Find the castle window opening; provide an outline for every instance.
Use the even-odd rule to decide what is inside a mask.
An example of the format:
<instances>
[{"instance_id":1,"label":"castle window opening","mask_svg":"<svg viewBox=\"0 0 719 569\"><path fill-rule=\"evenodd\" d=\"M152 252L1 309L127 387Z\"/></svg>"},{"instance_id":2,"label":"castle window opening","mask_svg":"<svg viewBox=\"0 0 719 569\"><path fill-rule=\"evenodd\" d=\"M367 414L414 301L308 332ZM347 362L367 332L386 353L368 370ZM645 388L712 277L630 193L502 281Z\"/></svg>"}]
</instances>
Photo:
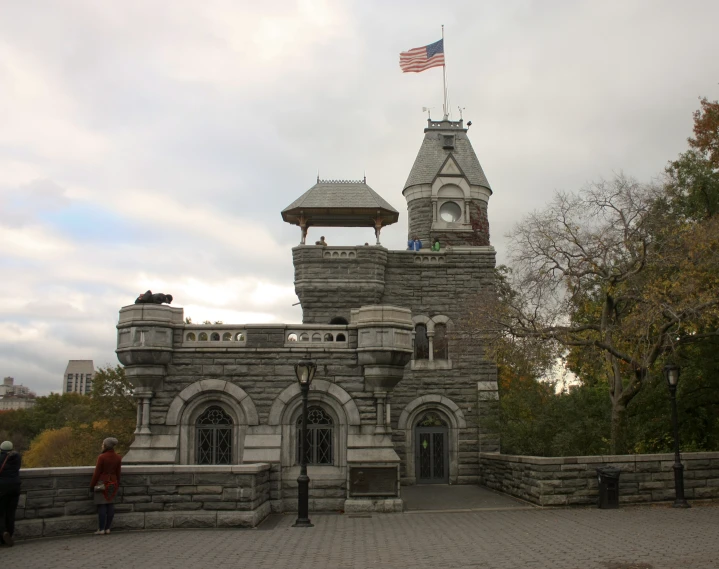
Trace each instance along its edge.
<instances>
[{"instance_id":1,"label":"castle window opening","mask_svg":"<svg viewBox=\"0 0 719 569\"><path fill-rule=\"evenodd\" d=\"M197 464L232 464L232 419L220 406L214 405L209 407L200 416L197 421L196 428L197 437L196 444Z\"/></svg>"},{"instance_id":2,"label":"castle window opening","mask_svg":"<svg viewBox=\"0 0 719 569\"><path fill-rule=\"evenodd\" d=\"M208 337L207 333L203 332L201 332L198 337L199 341L208 341Z\"/></svg>"},{"instance_id":3,"label":"castle window opening","mask_svg":"<svg viewBox=\"0 0 719 569\"><path fill-rule=\"evenodd\" d=\"M433 343L433 356L435 360L448 360L448 348L446 328L446 324L435 324Z\"/></svg>"},{"instance_id":4,"label":"castle window opening","mask_svg":"<svg viewBox=\"0 0 719 569\"><path fill-rule=\"evenodd\" d=\"M441 205L440 210L440 216L443 221L448 222L458 222L461 218L462 214L462 210L460 206L455 202L451 201L447 201Z\"/></svg>"},{"instance_id":5,"label":"castle window opening","mask_svg":"<svg viewBox=\"0 0 719 569\"><path fill-rule=\"evenodd\" d=\"M211 341L220 341L220 337L219 333L215 332L211 334Z\"/></svg>"},{"instance_id":6,"label":"castle window opening","mask_svg":"<svg viewBox=\"0 0 719 569\"><path fill-rule=\"evenodd\" d=\"M186 341L196 341L196 336L194 333L190 332L185 336Z\"/></svg>"},{"instance_id":7,"label":"castle window opening","mask_svg":"<svg viewBox=\"0 0 719 569\"><path fill-rule=\"evenodd\" d=\"M429 342L426 325L422 324L417 324L415 328L414 349L414 360L429 359Z\"/></svg>"},{"instance_id":8,"label":"castle window opening","mask_svg":"<svg viewBox=\"0 0 719 569\"><path fill-rule=\"evenodd\" d=\"M229 332L227 332L223 334L222 340L225 341L232 341L232 334Z\"/></svg>"},{"instance_id":9,"label":"castle window opening","mask_svg":"<svg viewBox=\"0 0 719 569\"><path fill-rule=\"evenodd\" d=\"M329 324L332 325L348 325L348 322L346 318L342 317L335 317L330 320Z\"/></svg>"},{"instance_id":10,"label":"castle window opening","mask_svg":"<svg viewBox=\"0 0 719 569\"><path fill-rule=\"evenodd\" d=\"M318 406L313 406L308 409L307 440L305 445L305 451L308 465L333 465L334 445L333 438L334 424L330 415L322 408ZM302 415L297 420L297 437L296 462L300 464L301 451L300 447L302 422Z\"/></svg>"},{"instance_id":11,"label":"castle window opening","mask_svg":"<svg viewBox=\"0 0 719 569\"><path fill-rule=\"evenodd\" d=\"M334 338L332 334L330 333L326 333L324 337L324 341L329 342L335 341L334 340Z\"/></svg>"},{"instance_id":12,"label":"castle window opening","mask_svg":"<svg viewBox=\"0 0 719 569\"><path fill-rule=\"evenodd\" d=\"M236 337L236 341L245 341L245 338L243 333L237 333Z\"/></svg>"},{"instance_id":13,"label":"castle window opening","mask_svg":"<svg viewBox=\"0 0 719 569\"><path fill-rule=\"evenodd\" d=\"M310 338L308 333L301 333L299 337L299 341L303 342L307 342L311 339Z\"/></svg>"},{"instance_id":14,"label":"castle window opening","mask_svg":"<svg viewBox=\"0 0 719 569\"><path fill-rule=\"evenodd\" d=\"M296 333L290 333L287 338L287 341L290 342L296 342L298 341L298 337Z\"/></svg>"},{"instance_id":15,"label":"castle window opening","mask_svg":"<svg viewBox=\"0 0 719 569\"><path fill-rule=\"evenodd\" d=\"M340 333L338 335L337 333L336 340L338 342L342 342L346 341L346 338L344 334Z\"/></svg>"}]
</instances>

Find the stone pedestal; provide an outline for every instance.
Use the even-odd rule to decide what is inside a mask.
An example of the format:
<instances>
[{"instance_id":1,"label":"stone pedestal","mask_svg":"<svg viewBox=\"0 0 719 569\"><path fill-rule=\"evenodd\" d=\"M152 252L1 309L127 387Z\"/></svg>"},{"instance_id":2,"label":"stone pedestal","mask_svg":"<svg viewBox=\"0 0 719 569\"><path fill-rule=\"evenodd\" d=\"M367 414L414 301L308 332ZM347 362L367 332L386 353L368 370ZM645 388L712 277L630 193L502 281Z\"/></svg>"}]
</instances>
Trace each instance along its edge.
<instances>
[{"instance_id":1,"label":"stone pedestal","mask_svg":"<svg viewBox=\"0 0 719 569\"><path fill-rule=\"evenodd\" d=\"M365 390L374 394L376 409L376 424L363 430L366 434L356 435L348 437L347 463L348 467L348 496L344 508L346 512L363 512L367 511L388 512L402 511L403 505L400 495L399 474L400 459L395 450L391 437L389 410L391 392L404 375L404 369L412 354L411 334L413 327L410 310L393 306L375 305L353 310L351 324L356 326L358 331L358 363L364 366Z\"/></svg>"},{"instance_id":2,"label":"stone pedestal","mask_svg":"<svg viewBox=\"0 0 719 569\"><path fill-rule=\"evenodd\" d=\"M184 325L183 310L164 305L138 304L121 308L118 326L118 342L116 352L119 360L125 367L126 376L133 386L133 394L137 402L137 422L134 442L123 459L124 463L163 464L172 464L176 462L178 435L153 433L150 419L151 415L152 398L156 392L162 391L164 378L167 372L166 365L171 361L173 329Z\"/></svg>"}]
</instances>

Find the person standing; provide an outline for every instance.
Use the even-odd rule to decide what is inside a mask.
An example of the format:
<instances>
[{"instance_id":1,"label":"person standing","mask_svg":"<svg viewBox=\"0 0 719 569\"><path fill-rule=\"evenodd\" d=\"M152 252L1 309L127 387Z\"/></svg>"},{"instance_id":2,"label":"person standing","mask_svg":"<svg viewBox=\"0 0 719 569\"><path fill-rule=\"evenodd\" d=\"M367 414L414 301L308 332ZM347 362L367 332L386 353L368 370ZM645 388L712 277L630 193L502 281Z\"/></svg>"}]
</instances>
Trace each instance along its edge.
<instances>
[{"instance_id":1,"label":"person standing","mask_svg":"<svg viewBox=\"0 0 719 569\"><path fill-rule=\"evenodd\" d=\"M115 438L111 437L105 439L102 444L102 451L98 458L90 487L94 495L94 501L98 508L98 529L95 533L96 535L109 534L114 516L114 500L119 489L121 472L121 457L115 452L114 448L119 441Z\"/></svg>"},{"instance_id":2,"label":"person standing","mask_svg":"<svg viewBox=\"0 0 719 569\"><path fill-rule=\"evenodd\" d=\"M21 466L21 457L19 453L13 450L13 442L5 441L0 444L0 535L3 543L10 547L14 545L13 537L15 526L15 516L19 501L21 483L19 473Z\"/></svg>"},{"instance_id":3,"label":"person standing","mask_svg":"<svg viewBox=\"0 0 719 569\"><path fill-rule=\"evenodd\" d=\"M440 251L440 243L438 238L435 238L431 248L432 251Z\"/></svg>"}]
</instances>

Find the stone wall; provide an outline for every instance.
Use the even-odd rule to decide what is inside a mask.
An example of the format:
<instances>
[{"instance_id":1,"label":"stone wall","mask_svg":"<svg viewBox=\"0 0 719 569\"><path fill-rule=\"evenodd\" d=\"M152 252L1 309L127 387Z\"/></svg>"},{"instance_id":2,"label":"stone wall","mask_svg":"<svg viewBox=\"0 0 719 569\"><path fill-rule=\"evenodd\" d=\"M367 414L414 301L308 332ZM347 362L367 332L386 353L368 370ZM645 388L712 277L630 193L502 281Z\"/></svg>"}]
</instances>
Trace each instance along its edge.
<instances>
[{"instance_id":1,"label":"stone wall","mask_svg":"<svg viewBox=\"0 0 719 569\"><path fill-rule=\"evenodd\" d=\"M406 366L404 377L393 392L391 408L393 435L397 451L402 459L402 483L411 484L413 480L412 461L407 459L413 452L409 439L412 429L398 430L398 421L403 409L411 402L422 396L436 394L448 398L459 407L467 425L457 431L457 464L450 466L456 474L451 483L477 484L478 480L479 451L493 452L499 449L497 433L481 432L481 419L492 414L497 402L496 366L484 358L481 345L461 345L458 337L450 337L449 354L450 367L432 366L421 368ZM437 253L425 250L416 253L412 251L391 251L388 255L383 302L411 309L413 315L446 316L455 324L460 321L475 295L483 288L491 284L495 262L494 248L461 248L445 249ZM494 387L480 397L477 385Z\"/></svg>"},{"instance_id":2,"label":"stone wall","mask_svg":"<svg viewBox=\"0 0 719 569\"><path fill-rule=\"evenodd\" d=\"M116 514L113 529L124 529L128 530L203 527L255 527L270 513L269 490L269 463L233 466L126 466L122 468L121 486L115 502ZM49 468L27 469L21 470L22 490L17 515L16 537L20 539L89 532L97 529L96 507L89 489L94 467Z\"/></svg>"},{"instance_id":3,"label":"stone wall","mask_svg":"<svg viewBox=\"0 0 719 569\"><path fill-rule=\"evenodd\" d=\"M380 246L344 247L302 246L293 248L293 259L295 270L295 290L302 304L304 324L328 324L333 318L340 317L349 322L351 308L379 304L384 288L384 276L387 259L387 250Z\"/></svg>"},{"instance_id":4,"label":"stone wall","mask_svg":"<svg viewBox=\"0 0 719 569\"><path fill-rule=\"evenodd\" d=\"M589 505L598 503L598 482L596 468L603 466L612 466L620 469L619 490L619 503L643 503L673 500L675 496L674 485L674 454L561 457L552 458L481 453L480 458L480 484L542 506ZM719 452L683 454L685 495L687 499L719 499Z\"/></svg>"},{"instance_id":5,"label":"stone wall","mask_svg":"<svg viewBox=\"0 0 719 569\"><path fill-rule=\"evenodd\" d=\"M417 198L408 202L408 240L416 236L428 247L430 243L430 234L433 215L431 197Z\"/></svg>"}]
</instances>

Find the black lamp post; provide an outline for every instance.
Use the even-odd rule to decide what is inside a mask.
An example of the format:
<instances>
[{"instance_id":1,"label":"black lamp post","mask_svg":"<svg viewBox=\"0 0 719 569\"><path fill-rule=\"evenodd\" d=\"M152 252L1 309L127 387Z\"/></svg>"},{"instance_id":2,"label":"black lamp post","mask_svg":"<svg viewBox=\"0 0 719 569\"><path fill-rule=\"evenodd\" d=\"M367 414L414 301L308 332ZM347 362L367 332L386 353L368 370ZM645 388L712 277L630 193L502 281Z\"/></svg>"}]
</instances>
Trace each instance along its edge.
<instances>
[{"instance_id":1,"label":"black lamp post","mask_svg":"<svg viewBox=\"0 0 719 569\"><path fill-rule=\"evenodd\" d=\"M675 489L675 500L672 507L679 508L687 508L691 507L684 497L683 465L681 461L679 446L679 439L677 413L676 392L678 382L680 374L680 367L671 363L664 366L664 374L670 391L672 404L672 417L674 440L675 461L673 467L674 471Z\"/></svg>"},{"instance_id":2,"label":"black lamp post","mask_svg":"<svg viewBox=\"0 0 719 569\"><path fill-rule=\"evenodd\" d=\"M301 468L298 480L298 516L293 527L314 527L309 518L309 478L307 474L307 450L305 446L307 442L308 398L309 389L316 370L316 365L310 359L306 358L301 360L295 366L295 373L301 390L302 398L302 426L300 438L300 464Z\"/></svg>"}]
</instances>

